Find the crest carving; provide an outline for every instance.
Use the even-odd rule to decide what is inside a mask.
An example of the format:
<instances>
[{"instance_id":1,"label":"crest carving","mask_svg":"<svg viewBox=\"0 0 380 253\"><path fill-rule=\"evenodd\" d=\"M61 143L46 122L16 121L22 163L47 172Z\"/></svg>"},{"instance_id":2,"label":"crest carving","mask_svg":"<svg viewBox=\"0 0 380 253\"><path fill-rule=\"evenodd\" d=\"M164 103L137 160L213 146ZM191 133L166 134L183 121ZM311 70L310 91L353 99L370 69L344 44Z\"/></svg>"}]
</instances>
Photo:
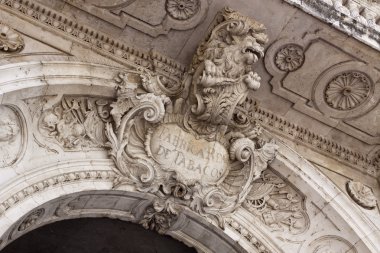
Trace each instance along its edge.
<instances>
[{"instance_id":1,"label":"crest carving","mask_svg":"<svg viewBox=\"0 0 380 253\"><path fill-rule=\"evenodd\" d=\"M260 79L253 66L264 54L264 44L267 40L264 26L233 11L226 9L205 42L200 45L189 72L185 76L180 85L163 85L158 77L151 73L141 69L119 74L118 81L117 101L111 104L111 112L114 122L106 124L106 135L111 156L116 164L115 189L124 185L133 185L138 191L151 193L157 195L157 201L148 209L141 223L146 227L156 229L161 233L167 231L182 209L187 208L216 222L222 228L226 217L242 205L253 186L253 182L260 177L261 173L274 158L278 147L272 142L264 142L260 136L262 128L239 108L246 102L248 93L260 87Z\"/></svg>"}]
</instances>

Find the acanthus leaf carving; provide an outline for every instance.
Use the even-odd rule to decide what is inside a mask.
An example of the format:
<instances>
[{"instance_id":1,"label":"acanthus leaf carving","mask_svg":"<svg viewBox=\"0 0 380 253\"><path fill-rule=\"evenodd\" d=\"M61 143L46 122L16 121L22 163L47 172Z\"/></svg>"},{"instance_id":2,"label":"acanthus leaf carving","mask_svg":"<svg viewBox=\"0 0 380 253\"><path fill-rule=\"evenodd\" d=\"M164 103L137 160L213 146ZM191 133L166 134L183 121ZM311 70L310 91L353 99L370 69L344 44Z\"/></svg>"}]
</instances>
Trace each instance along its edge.
<instances>
[{"instance_id":1,"label":"acanthus leaf carving","mask_svg":"<svg viewBox=\"0 0 380 253\"><path fill-rule=\"evenodd\" d=\"M0 23L0 51L7 52L12 52L21 51L24 47L24 41L21 35L13 29L7 25L2 23Z\"/></svg>"},{"instance_id":2,"label":"acanthus leaf carving","mask_svg":"<svg viewBox=\"0 0 380 253\"><path fill-rule=\"evenodd\" d=\"M186 208L212 220L223 228L226 217L240 207L251 190L254 183L274 158L278 147L274 142L264 142L261 136L261 127L237 107L245 103L249 91L258 89L260 85L260 78L252 66L265 54L263 46L267 39L262 25L226 8L222 16L222 19L213 30L207 40L200 46L191 68L179 86L165 85L158 76L146 70L139 69L120 74L116 79L118 83L117 100L111 104L111 115L114 121L106 124L106 134L110 155L115 162L117 176L114 183L115 189L124 185L133 185L139 191L155 194L157 198L141 222L146 228L153 228L162 233L168 230L182 210Z\"/></svg>"},{"instance_id":3,"label":"acanthus leaf carving","mask_svg":"<svg viewBox=\"0 0 380 253\"><path fill-rule=\"evenodd\" d=\"M178 219L180 209L178 207L175 203L169 200L164 200L156 199L152 204L152 205L147 208L145 213L143 217L139 223L146 229L155 230L161 234L165 234L173 225Z\"/></svg>"}]
</instances>

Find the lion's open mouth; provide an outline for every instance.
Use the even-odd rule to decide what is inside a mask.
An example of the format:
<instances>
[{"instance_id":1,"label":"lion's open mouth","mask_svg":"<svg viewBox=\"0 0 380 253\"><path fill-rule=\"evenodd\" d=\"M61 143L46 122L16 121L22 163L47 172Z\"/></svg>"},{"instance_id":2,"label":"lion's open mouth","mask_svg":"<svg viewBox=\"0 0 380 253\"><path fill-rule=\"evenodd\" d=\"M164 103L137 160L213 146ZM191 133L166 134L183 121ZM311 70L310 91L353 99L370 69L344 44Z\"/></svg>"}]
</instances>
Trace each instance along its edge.
<instances>
[{"instance_id":1,"label":"lion's open mouth","mask_svg":"<svg viewBox=\"0 0 380 253\"><path fill-rule=\"evenodd\" d=\"M247 47L244 49L244 53L247 53L255 55L257 59L256 60L260 59L262 56L263 58L263 56L262 52L258 50L253 47Z\"/></svg>"}]
</instances>

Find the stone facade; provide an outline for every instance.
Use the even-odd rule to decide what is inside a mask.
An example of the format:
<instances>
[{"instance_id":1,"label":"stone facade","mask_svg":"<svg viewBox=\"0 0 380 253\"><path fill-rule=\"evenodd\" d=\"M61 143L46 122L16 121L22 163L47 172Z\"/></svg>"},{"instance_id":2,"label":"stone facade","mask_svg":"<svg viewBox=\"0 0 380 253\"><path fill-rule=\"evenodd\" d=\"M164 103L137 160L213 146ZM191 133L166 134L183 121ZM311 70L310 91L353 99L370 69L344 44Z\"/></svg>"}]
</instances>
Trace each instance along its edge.
<instances>
[{"instance_id":1,"label":"stone facade","mask_svg":"<svg viewBox=\"0 0 380 253\"><path fill-rule=\"evenodd\" d=\"M315 252L377 252L380 247L379 182L380 158L380 85L378 27L379 5L365 1L279 1L224 1L186 0L98 1L67 0L51 1L0 0L0 249L27 232L51 222L82 217L111 217L140 224L144 227L174 237L201 252ZM331 22L340 32L322 21Z\"/></svg>"}]
</instances>

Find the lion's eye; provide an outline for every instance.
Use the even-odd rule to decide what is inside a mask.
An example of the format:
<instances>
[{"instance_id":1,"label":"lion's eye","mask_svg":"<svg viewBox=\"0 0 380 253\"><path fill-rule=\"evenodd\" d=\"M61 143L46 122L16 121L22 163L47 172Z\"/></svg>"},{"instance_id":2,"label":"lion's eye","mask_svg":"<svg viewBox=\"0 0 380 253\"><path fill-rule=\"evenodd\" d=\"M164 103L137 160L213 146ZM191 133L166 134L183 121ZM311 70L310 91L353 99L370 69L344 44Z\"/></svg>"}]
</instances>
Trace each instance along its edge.
<instances>
[{"instance_id":1,"label":"lion's eye","mask_svg":"<svg viewBox=\"0 0 380 253\"><path fill-rule=\"evenodd\" d=\"M245 53L249 53L253 54L257 53L252 49L250 48L246 48L245 51Z\"/></svg>"}]
</instances>

